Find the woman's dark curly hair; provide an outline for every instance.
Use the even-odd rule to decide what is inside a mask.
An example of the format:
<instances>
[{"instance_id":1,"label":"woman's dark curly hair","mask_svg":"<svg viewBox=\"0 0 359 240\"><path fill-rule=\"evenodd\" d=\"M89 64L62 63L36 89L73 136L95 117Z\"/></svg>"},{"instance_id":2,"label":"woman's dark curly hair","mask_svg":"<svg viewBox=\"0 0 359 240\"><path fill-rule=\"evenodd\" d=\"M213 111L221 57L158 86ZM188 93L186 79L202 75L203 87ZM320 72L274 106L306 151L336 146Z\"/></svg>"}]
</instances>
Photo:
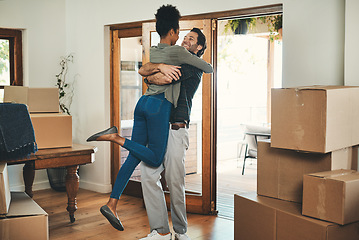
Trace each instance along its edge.
<instances>
[{"instance_id":1,"label":"woman's dark curly hair","mask_svg":"<svg viewBox=\"0 0 359 240\"><path fill-rule=\"evenodd\" d=\"M166 36L171 29L175 30L176 32L179 28L179 20L181 17L180 13L177 9L177 8L171 5L163 5L158 9L156 15L155 13L156 21L156 30L158 34L159 34L161 38Z\"/></svg>"}]
</instances>

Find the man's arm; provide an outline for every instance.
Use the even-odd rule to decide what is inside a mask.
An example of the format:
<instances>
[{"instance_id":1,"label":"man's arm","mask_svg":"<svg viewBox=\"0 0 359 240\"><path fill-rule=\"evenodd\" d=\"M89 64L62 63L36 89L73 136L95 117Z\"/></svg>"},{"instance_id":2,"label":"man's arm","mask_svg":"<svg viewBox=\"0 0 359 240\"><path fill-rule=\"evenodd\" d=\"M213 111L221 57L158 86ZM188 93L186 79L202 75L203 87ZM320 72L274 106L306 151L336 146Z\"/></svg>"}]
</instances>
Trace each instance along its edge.
<instances>
[{"instance_id":1,"label":"man's arm","mask_svg":"<svg viewBox=\"0 0 359 240\"><path fill-rule=\"evenodd\" d=\"M145 80L146 83L158 85L164 85L174 83L177 81L173 81L172 78L170 78L166 76L160 72L159 72L152 75L148 76ZM193 70L191 70L195 67L188 65L182 65L181 72L181 77L177 80L179 81L183 81L193 76Z\"/></svg>"},{"instance_id":2,"label":"man's arm","mask_svg":"<svg viewBox=\"0 0 359 240\"><path fill-rule=\"evenodd\" d=\"M171 84L173 80L170 78L164 75L163 73L159 72L154 74L153 74L145 78L145 82L148 84L162 85Z\"/></svg>"},{"instance_id":3,"label":"man's arm","mask_svg":"<svg viewBox=\"0 0 359 240\"><path fill-rule=\"evenodd\" d=\"M182 67L171 65L169 65L161 63L155 64L157 63L149 63L151 62L144 64L139 70L138 72L141 76L146 77L160 72L167 77L172 79L174 80L178 80L181 75L180 68Z\"/></svg>"}]
</instances>

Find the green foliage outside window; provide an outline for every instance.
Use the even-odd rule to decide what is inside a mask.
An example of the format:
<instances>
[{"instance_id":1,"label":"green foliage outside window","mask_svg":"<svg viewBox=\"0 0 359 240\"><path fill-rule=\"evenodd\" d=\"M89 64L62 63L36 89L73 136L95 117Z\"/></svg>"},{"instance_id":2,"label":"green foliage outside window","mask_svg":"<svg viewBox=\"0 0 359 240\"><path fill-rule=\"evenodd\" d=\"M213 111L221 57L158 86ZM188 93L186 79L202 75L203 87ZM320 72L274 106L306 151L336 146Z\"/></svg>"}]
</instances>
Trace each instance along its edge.
<instances>
[{"instance_id":1,"label":"green foliage outside window","mask_svg":"<svg viewBox=\"0 0 359 240\"><path fill-rule=\"evenodd\" d=\"M0 40L0 75L8 71L9 66L9 41L5 40ZM0 79L0 85L3 84L7 83L6 82L4 79Z\"/></svg>"}]
</instances>

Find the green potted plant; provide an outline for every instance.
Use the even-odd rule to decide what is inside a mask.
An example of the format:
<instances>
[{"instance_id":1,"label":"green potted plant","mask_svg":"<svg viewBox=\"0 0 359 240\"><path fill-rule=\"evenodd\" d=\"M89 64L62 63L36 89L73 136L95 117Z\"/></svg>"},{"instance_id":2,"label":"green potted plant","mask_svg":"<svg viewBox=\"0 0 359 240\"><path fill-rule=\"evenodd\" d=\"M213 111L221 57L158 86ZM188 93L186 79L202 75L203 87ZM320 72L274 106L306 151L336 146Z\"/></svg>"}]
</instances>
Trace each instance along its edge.
<instances>
[{"instance_id":1,"label":"green potted plant","mask_svg":"<svg viewBox=\"0 0 359 240\"><path fill-rule=\"evenodd\" d=\"M225 26L225 33L241 34L245 34L247 33L249 29L251 29L255 28L258 23L265 24L267 25L269 32L269 37L270 41L274 41L275 39L279 39L278 33L280 35L281 35L282 27L282 14L277 14L279 15L271 15L259 17L249 18L244 18L238 19L228 20L228 22Z\"/></svg>"},{"instance_id":2,"label":"green potted plant","mask_svg":"<svg viewBox=\"0 0 359 240\"><path fill-rule=\"evenodd\" d=\"M231 32L235 34L247 34L248 31L253 23L253 18L245 18L241 19L237 19L229 20L225 27L225 31L226 33Z\"/></svg>"},{"instance_id":3,"label":"green potted plant","mask_svg":"<svg viewBox=\"0 0 359 240\"><path fill-rule=\"evenodd\" d=\"M59 105L62 112L71 115L70 111L70 107L72 102L73 92L73 85L68 83L66 79L68 69L68 65L70 62L73 63L73 58L74 58L73 54L69 54L69 55L62 57L60 63L61 69L60 73L55 76L57 80L56 85L59 90ZM51 188L57 191L62 191L60 192L66 191L66 179L67 169L64 167L57 168L48 168L47 173L49 181Z\"/></svg>"},{"instance_id":4,"label":"green potted plant","mask_svg":"<svg viewBox=\"0 0 359 240\"><path fill-rule=\"evenodd\" d=\"M262 23L267 24L268 28L270 32L269 37L270 41L273 41L279 39L279 35L280 37L282 34L282 14L277 14L279 15L273 15L261 17L258 18Z\"/></svg>"},{"instance_id":5,"label":"green potted plant","mask_svg":"<svg viewBox=\"0 0 359 240\"><path fill-rule=\"evenodd\" d=\"M71 61L73 64L73 54L69 54L68 56L62 57L60 63L61 69L60 73L56 75L57 80L56 84L59 90L59 103L61 111L69 115L71 115L69 110L72 102L73 92L73 86L71 86L68 82L67 84L66 78L68 67L68 65Z\"/></svg>"}]
</instances>

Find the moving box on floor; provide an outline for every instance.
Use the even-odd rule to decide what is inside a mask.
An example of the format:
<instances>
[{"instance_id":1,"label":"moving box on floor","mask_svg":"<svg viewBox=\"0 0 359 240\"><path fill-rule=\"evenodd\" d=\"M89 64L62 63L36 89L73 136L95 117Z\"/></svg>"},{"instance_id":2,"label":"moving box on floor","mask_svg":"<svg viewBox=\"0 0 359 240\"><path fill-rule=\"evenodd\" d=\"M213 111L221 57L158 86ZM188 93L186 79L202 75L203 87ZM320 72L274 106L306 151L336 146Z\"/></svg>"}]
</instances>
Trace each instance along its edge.
<instances>
[{"instance_id":1,"label":"moving box on floor","mask_svg":"<svg viewBox=\"0 0 359 240\"><path fill-rule=\"evenodd\" d=\"M20 239L33 240L49 240L48 221L48 214L38 205L25 193L21 192L12 192L11 195L12 199L8 213L4 219L0 219L0 239L5 240L16 240Z\"/></svg>"},{"instance_id":2,"label":"moving box on floor","mask_svg":"<svg viewBox=\"0 0 359 240\"><path fill-rule=\"evenodd\" d=\"M59 112L59 95L58 88L32 88L20 86L4 86L4 102L12 102L26 104L30 113L39 112Z\"/></svg>"},{"instance_id":3,"label":"moving box on floor","mask_svg":"<svg viewBox=\"0 0 359 240\"><path fill-rule=\"evenodd\" d=\"M308 174L304 176L303 189L303 206L302 213L305 215L340 224L342 225L354 222L359 221L359 173L351 170L334 170L336 171L331 171Z\"/></svg>"},{"instance_id":4,"label":"moving box on floor","mask_svg":"<svg viewBox=\"0 0 359 240\"><path fill-rule=\"evenodd\" d=\"M311 86L307 87L272 89L271 111L271 131L272 147L305 151L325 153L351 146L359 145L359 87L337 86Z\"/></svg>"},{"instance_id":5,"label":"moving box on floor","mask_svg":"<svg viewBox=\"0 0 359 240\"><path fill-rule=\"evenodd\" d=\"M0 162L0 217L8 213L9 208L11 200L11 197L9 184L9 180L7 167L7 163L5 162Z\"/></svg>"},{"instance_id":6,"label":"moving box on floor","mask_svg":"<svg viewBox=\"0 0 359 240\"><path fill-rule=\"evenodd\" d=\"M51 148L70 147L72 146L72 117L68 115L60 113L52 113L42 114L36 113L38 114L30 114L31 119L33 126L35 134L35 138L39 149Z\"/></svg>"},{"instance_id":7,"label":"moving box on floor","mask_svg":"<svg viewBox=\"0 0 359 240\"><path fill-rule=\"evenodd\" d=\"M340 169L351 169L353 162L357 162L358 156L358 146L346 148L325 154L319 153L314 153L300 152L286 149L274 148L270 146L270 140L263 140L258 141L257 176L257 193L260 195L267 196L300 203L302 202L303 182L303 174Z\"/></svg>"},{"instance_id":8,"label":"moving box on floor","mask_svg":"<svg viewBox=\"0 0 359 240\"><path fill-rule=\"evenodd\" d=\"M319 220L301 215L301 204L281 200L267 197L259 196L254 192L234 196L234 239L237 240L345 240L359 240L359 222L352 223L342 226L337 224Z\"/></svg>"}]
</instances>

